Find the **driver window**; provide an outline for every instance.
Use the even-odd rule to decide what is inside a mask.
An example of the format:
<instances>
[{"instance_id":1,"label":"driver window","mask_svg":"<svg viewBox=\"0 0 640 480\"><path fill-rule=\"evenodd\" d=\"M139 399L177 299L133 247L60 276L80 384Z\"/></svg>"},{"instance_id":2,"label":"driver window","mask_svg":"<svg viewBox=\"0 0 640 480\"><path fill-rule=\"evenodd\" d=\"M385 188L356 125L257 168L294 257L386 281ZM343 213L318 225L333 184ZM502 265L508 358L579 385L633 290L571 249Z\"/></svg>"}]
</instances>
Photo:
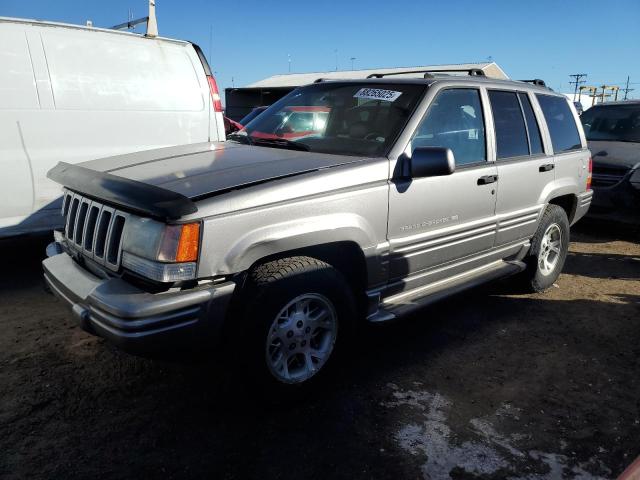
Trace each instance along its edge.
<instances>
[{"instance_id":1,"label":"driver window","mask_svg":"<svg viewBox=\"0 0 640 480\"><path fill-rule=\"evenodd\" d=\"M486 161L485 132L483 116L479 90L474 89L448 89L440 92L430 106L425 117L419 126L411 142L411 148L430 146L450 148L454 152L456 166L458 166Z\"/></svg>"}]
</instances>

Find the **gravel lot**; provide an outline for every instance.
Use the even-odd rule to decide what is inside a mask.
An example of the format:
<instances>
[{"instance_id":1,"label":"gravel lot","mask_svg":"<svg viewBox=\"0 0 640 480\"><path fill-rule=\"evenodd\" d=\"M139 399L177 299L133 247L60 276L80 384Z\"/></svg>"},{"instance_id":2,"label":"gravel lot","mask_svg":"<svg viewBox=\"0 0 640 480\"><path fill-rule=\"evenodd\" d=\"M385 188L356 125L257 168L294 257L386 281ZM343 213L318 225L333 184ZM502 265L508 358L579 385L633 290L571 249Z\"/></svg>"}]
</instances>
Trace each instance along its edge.
<instances>
[{"instance_id":1,"label":"gravel lot","mask_svg":"<svg viewBox=\"0 0 640 480\"><path fill-rule=\"evenodd\" d=\"M550 291L534 295L511 294L508 280L463 294L394 324L377 327L365 332L352 362L338 373L330 390L291 406L269 407L248 388L219 381L220 374L207 364L151 361L124 355L75 327L62 304L44 292L38 256L47 240L34 238L0 242L0 258L4 274L0 280L0 477L7 478L238 478L436 479L443 478L615 478L640 452L640 245L635 234L607 233L602 225L585 225L575 232L564 274Z\"/></svg>"}]
</instances>

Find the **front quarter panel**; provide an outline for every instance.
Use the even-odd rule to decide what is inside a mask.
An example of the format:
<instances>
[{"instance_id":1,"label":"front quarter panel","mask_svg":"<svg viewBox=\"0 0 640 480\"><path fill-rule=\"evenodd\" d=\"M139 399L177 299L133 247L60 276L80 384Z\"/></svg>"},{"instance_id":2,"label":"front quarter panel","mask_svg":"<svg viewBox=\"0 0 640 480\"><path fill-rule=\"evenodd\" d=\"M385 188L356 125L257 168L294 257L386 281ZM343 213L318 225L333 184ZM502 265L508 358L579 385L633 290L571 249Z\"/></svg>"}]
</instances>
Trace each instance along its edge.
<instances>
[{"instance_id":1,"label":"front quarter panel","mask_svg":"<svg viewBox=\"0 0 640 480\"><path fill-rule=\"evenodd\" d=\"M379 265L385 252L388 204L388 159L367 161L357 166L330 169L274 182L220 196L198 206L201 213L212 212L204 221L199 277L223 276L245 271L261 259L298 249L337 242L354 242L362 250L369 265ZM369 272L369 284L383 282L383 267L378 267Z\"/></svg>"}]
</instances>

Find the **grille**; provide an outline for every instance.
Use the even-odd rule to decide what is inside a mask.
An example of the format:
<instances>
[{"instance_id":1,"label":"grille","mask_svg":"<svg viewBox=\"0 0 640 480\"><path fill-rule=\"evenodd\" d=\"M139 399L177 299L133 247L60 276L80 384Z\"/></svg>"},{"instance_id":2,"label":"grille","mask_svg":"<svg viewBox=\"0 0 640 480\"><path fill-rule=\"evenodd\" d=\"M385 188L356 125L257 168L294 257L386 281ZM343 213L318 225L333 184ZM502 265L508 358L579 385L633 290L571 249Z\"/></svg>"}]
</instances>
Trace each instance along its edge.
<instances>
[{"instance_id":1,"label":"grille","mask_svg":"<svg viewBox=\"0 0 640 480\"><path fill-rule=\"evenodd\" d=\"M592 185L596 187L606 187L615 185L624 179L630 168L623 166L603 166L595 164L593 168Z\"/></svg>"},{"instance_id":2,"label":"grille","mask_svg":"<svg viewBox=\"0 0 640 480\"><path fill-rule=\"evenodd\" d=\"M65 218L64 236L69 247L111 270L119 270L121 259L121 245L128 214L91 199L67 190L65 190L63 199L62 214Z\"/></svg>"}]
</instances>

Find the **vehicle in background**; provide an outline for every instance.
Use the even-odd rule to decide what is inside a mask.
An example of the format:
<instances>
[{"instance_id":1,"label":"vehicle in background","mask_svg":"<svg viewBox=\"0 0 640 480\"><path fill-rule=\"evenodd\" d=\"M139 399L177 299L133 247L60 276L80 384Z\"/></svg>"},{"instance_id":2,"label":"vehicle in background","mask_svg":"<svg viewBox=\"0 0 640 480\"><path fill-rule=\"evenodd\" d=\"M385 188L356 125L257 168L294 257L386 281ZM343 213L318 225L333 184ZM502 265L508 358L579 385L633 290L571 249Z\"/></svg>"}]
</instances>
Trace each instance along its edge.
<instances>
[{"instance_id":1,"label":"vehicle in background","mask_svg":"<svg viewBox=\"0 0 640 480\"><path fill-rule=\"evenodd\" d=\"M629 100L617 102L607 102L593 106L580 117L593 158L593 184L594 196L589 216L604 218L632 224L640 224L640 100Z\"/></svg>"},{"instance_id":2,"label":"vehicle in background","mask_svg":"<svg viewBox=\"0 0 640 480\"><path fill-rule=\"evenodd\" d=\"M260 128L252 132L252 136L258 138L272 138L295 139L323 133L326 126L328 117L331 110L330 107L318 106L290 106L280 110L267 110L259 116ZM250 122L244 128L250 128L254 124Z\"/></svg>"},{"instance_id":3,"label":"vehicle in background","mask_svg":"<svg viewBox=\"0 0 640 480\"><path fill-rule=\"evenodd\" d=\"M188 42L158 37L153 38L120 31L21 19L0 18L0 237L49 230L60 225L60 186L46 178L46 173L63 157L68 163L173 145L224 140L225 136L218 89L204 55L198 46Z\"/></svg>"},{"instance_id":4,"label":"vehicle in background","mask_svg":"<svg viewBox=\"0 0 640 480\"><path fill-rule=\"evenodd\" d=\"M469 75L445 75L427 70L420 79L377 78L319 82L298 89L275 103L225 142L190 145L96 160L78 165L58 164L48 175L65 186L65 230L57 231L43 266L47 285L68 305L81 327L135 353L182 347L216 349L245 375L253 374L265 384L285 391L316 382L331 365L340 361L334 352L351 348L361 339L357 321L387 322L444 297L497 278L519 273L521 286L536 292L552 287L562 270L570 243L570 227L586 213L590 204L590 155L577 114L567 98L537 84L489 79L474 69L462 71Z\"/></svg>"},{"instance_id":5,"label":"vehicle in background","mask_svg":"<svg viewBox=\"0 0 640 480\"><path fill-rule=\"evenodd\" d=\"M574 101L573 104L575 108L578 115L582 115L584 111L583 107L580 101Z\"/></svg>"},{"instance_id":6,"label":"vehicle in background","mask_svg":"<svg viewBox=\"0 0 640 480\"><path fill-rule=\"evenodd\" d=\"M242 129L243 125L225 116L223 118L224 123L225 135L229 135Z\"/></svg>"},{"instance_id":7,"label":"vehicle in background","mask_svg":"<svg viewBox=\"0 0 640 480\"><path fill-rule=\"evenodd\" d=\"M242 125L246 125L247 124L261 113L265 111L268 107L269 106L261 106L255 108L238 122Z\"/></svg>"}]
</instances>

